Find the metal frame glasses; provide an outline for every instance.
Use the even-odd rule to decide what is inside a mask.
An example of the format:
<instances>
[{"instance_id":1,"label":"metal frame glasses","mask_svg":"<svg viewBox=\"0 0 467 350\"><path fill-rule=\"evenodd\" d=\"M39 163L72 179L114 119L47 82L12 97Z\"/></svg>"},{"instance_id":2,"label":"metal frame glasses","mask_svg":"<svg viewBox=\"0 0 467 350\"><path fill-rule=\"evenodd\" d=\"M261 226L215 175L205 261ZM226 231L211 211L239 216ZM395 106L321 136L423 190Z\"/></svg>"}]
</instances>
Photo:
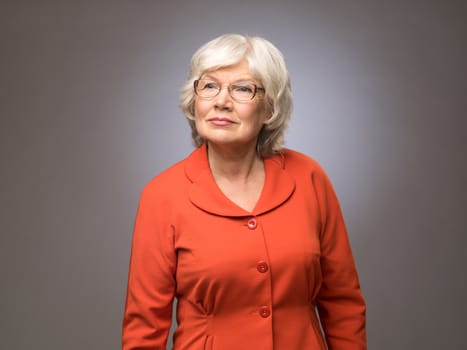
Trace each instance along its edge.
<instances>
[{"instance_id":1,"label":"metal frame glasses","mask_svg":"<svg viewBox=\"0 0 467 350\"><path fill-rule=\"evenodd\" d=\"M253 100L256 95L258 91L265 91L264 88L260 87L253 83L248 81L238 81L228 85L227 89L231 98L238 102L247 102ZM214 80L210 79L198 79L194 81L194 91L197 96L203 99L211 99L215 97L219 94L222 89L222 84Z\"/></svg>"}]
</instances>

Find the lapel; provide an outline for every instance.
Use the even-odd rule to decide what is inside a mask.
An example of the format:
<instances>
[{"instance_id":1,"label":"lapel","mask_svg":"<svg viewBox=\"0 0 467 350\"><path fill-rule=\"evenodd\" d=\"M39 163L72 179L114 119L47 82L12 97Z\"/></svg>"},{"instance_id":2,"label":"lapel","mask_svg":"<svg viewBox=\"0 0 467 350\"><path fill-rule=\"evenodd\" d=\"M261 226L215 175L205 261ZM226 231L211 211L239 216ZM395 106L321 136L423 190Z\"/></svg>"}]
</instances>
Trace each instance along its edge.
<instances>
[{"instance_id":1,"label":"lapel","mask_svg":"<svg viewBox=\"0 0 467 350\"><path fill-rule=\"evenodd\" d=\"M234 217L256 216L269 211L283 204L293 194L295 187L295 182L293 178L285 169L285 159L283 154L279 154L264 159L265 171L266 174L264 186L259 200L253 212L249 212L239 207L225 196L216 184L209 167L206 145L202 145L191 153L185 162L185 174L191 183L189 190L189 198L192 203L199 208L205 211L215 215Z\"/></svg>"}]
</instances>

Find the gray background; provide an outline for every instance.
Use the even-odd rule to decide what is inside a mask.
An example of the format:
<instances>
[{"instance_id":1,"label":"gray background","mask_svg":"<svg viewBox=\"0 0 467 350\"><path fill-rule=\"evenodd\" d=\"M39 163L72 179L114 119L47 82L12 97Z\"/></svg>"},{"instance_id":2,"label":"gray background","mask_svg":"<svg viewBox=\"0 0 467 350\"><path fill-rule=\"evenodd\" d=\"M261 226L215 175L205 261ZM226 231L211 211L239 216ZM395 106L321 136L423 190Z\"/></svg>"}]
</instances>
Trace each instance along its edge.
<instances>
[{"instance_id":1,"label":"gray background","mask_svg":"<svg viewBox=\"0 0 467 350\"><path fill-rule=\"evenodd\" d=\"M0 193L1 199L0 274L0 336L2 349L118 349L129 259L131 232L140 190L151 177L192 151L188 126L178 108L178 92L186 76L191 55L203 42L229 31L264 36L277 45L285 55L293 83L295 106L292 125L287 135L287 145L313 156L325 167L341 200L368 308L368 340L370 349L467 349L465 316L467 291L465 251L466 163L467 1L329 1L167 1L118 1L2 1L0 11Z\"/></svg>"}]
</instances>

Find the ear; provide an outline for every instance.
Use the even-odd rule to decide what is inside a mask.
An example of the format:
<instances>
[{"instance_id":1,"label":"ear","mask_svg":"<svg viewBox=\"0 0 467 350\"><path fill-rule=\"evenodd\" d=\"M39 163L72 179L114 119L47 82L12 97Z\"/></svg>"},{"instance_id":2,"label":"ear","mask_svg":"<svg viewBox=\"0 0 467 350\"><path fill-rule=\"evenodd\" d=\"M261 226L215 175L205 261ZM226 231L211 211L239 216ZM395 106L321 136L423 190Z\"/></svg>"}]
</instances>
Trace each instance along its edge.
<instances>
[{"instance_id":1,"label":"ear","mask_svg":"<svg viewBox=\"0 0 467 350\"><path fill-rule=\"evenodd\" d=\"M263 120L263 124L267 124L272 117L273 117L273 113L272 108L267 106L265 111L264 112Z\"/></svg>"}]
</instances>

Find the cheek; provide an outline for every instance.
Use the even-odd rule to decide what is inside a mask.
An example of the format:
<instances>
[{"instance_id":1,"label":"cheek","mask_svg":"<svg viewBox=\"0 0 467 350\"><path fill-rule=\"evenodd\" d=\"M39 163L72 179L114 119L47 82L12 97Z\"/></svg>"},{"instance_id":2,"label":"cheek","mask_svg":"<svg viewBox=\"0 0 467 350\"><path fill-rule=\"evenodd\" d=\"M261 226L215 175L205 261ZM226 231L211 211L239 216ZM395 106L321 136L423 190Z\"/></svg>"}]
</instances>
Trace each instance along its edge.
<instances>
[{"instance_id":1,"label":"cheek","mask_svg":"<svg viewBox=\"0 0 467 350\"><path fill-rule=\"evenodd\" d=\"M197 99L196 98L194 105L194 113L195 119L199 117L201 117L207 113L211 106L209 101L205 101Z\"/></svg>"},{"instance_id":2,"label":"cheek","mask_svg":"<svg viewBox=\"0 0 467 350\"><path fill-rule=\"evenodd\" d=\"M263 124L268 118L269 120L269 115L266 109L262 105L258 105L253 108L252 107L248 113L251 117L252 120L256 121L257 124Z\"/></svg>"}]
</instances>

